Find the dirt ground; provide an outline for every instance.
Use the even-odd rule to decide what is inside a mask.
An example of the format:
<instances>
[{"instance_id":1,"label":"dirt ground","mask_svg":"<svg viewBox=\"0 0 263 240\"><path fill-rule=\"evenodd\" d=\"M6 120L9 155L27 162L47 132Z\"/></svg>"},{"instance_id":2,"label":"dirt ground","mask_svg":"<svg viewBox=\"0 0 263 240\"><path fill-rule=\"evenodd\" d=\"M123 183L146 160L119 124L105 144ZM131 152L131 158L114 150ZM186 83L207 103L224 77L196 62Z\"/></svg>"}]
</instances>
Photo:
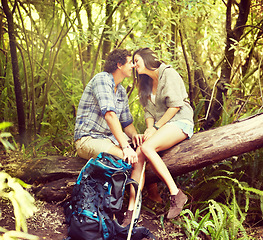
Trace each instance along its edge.
<instances>
[{"instance_id":1,"label":"dirt ground","mask_svg":"<svg viewBox=\"0 0 263 240\"><path fill-rule=\"evenodd\" d=\"M36 200L35 204L38 209L33 216L27 220L28 233L39 237L40 240L64 240L67 236L67 226L64 222L65 218L64 215L63 208L60 203L50 203L38 200L35 198ZM150 200L143 198L143 206L141 212L139 221L137 225L146 227L155 235L156 240L181 239L186 239L181 232L179 228L167 220L162 220L160 209L163 212L165 208L164 205L159 205L155 203ZM0 226L8 230L15 230L15 221L12 204L7 200L0 198ZM0 160L5 158L5 161L0 161L0 166L7 161L11 162L16 158L20 157L20 154L17 153L7 154L0 150ZM163 200L167 200L167 194L163 193L164 197ZM29 188L29 192L35 197L33 194ZM158 216L155 214L159 214Z\"/></svg>"},{"instance_id":2,"label":"dirt ground","mask_svg":"<svg viewBox=\"0 0 263 240\"><path fill-rule=\"evenodd\" d=\"M62 240L67 237L67 226L64 222L65 219L64 216L63 208L60 203L50 203L38 200L35 197L36 201L35 204L38 210L33 216L27 220L28 233L38 236L40 240ZM167 220L162 220L162 216L160 214L160 205L161 204L157 205L153 202L144 198L143 199L143 206L138 224L138 226L143 226L149 229L154 235L156 240L181 239L186 239L181 232L179 228ZM0 226L8 230L15 230L15 220L13 212L13 208L12 204L8 201L0 198ZM0 151L0 160L3 159L6 161L0 161L0 166L6 162L12 162L15 158L21 157L19 153L10 153L8 154L3 151ZM162 194L165 195L163 198L166 203L167 194ZM161 211L165 211L164 208L164 205L161 206L163 208ZM154 214L159 214L158 216Z\"/></svg>"},{"instance_id":3,"label":"dirt ground","mask_svg":"<svg viewBox=\"0 0 263 240\"><path fill-rule=\"evenodd\" d=\"M27 222L28 226L28 233L38 236L40 240L62 240L67 237L67 227L64 223L64 216L63 209L60 205L47 203L39 201L36 201L36 205L38 210L33 217L29 218ZM140 219L138 225L146 227L154 234L157 240L180 239L186 239L180 231L180 228L176 229L174 225L168 221L164 221L162 226L160 218L142 209ZM0 226L5 228L9 230L15 230L15 223L13 215L12 205L6 200L0 200L0 208L2 213L0 219Z\"/></svg>"},{"instance_id":4,"label":"dirt ground","mask_svg":"<svg viewBox=\"0 0 263 240\"><path fill-rule=\"evenodd\" d=\"M63 209L60 205L43 202L39 200L35 202L38 209L34 216L27 220L28 232L29 233L39 237L39 240L64 240L67 236L67 226L64 222L64 216ZM188 239L183 233L179 227L173 224L169 221L165 219L162 222L161 216L157 216L149 212L149 210L142 209L140 218L138 226L143 226L148 228L154 235L157 240L171 240L175 239L180 240L184 240ZM5 228L9 230L15 230L15 221L13 213L13 208L10 202L6 200L1 199L0 202L1 215L0 218L0 226ZM258 228L254 228L249 230L251 238L248 239L256 239L263 240L263 228L262 227ZM196 239L199 240L211 239L212 238L203 236Z\"/></svg>"}]
</instances>

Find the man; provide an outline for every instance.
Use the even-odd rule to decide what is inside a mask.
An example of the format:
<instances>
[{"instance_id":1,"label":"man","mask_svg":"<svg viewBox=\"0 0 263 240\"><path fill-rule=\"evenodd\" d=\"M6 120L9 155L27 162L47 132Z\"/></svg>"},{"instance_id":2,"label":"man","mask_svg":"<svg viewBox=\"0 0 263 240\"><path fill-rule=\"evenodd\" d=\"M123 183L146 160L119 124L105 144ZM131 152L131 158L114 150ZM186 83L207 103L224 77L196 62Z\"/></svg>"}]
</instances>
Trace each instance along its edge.
<instances>
[{"instance_id":1,"label":"man","mask_svg":"<svg viewBox=\"0 0 263 240\"><path fill-rule=\"evenodd\" d=\"M134 147L141 145L142 141L142 135L138 134L133 124L133 119L129 109L128 98L125 89L121 84L125 77L130 77L134 66L130 52L122 49L116 49L108 55L104 68L104 72L99 73L93 77L87 85L80 100L77 113L74 136L75 143L77 152L79 156L86 159L95 158L101 152L106 152L115 155L128 161L129 164L137 163L138 159L136 152L129 146L129 137L132 141Z\"/></svg>"},{"instance_id":2,"label":"man","mask_svg":"<svg viewBox=\"0 0 263 240\"><path fill-rule=\"evenodd\" d=\"M93 77L87 85L83 93L79 103L76 120L74 138L77 152L79 156L86 159L95 158L101 152L106 152L117 156L125 160L130 164L138 163L138 158L137 154L129 144L130 138L135 148L141 145L143 141L143 134L138 134L133 124L133 119L129 109L128 99L125 88L121 84L125 77L130 77L134 66L130 51L119 49L114 49L107 57L104 68L104 72L99 73ZM160 198L156 184L152 184L148 190L148 194L152 199L158 201ZM131 220L131 211L125 217L123 226L126 226ZM139 178L141 172L133 171L131 177L135 179ZM134 199L134 193L130 196Z\"/></svg>"}]
</instances>

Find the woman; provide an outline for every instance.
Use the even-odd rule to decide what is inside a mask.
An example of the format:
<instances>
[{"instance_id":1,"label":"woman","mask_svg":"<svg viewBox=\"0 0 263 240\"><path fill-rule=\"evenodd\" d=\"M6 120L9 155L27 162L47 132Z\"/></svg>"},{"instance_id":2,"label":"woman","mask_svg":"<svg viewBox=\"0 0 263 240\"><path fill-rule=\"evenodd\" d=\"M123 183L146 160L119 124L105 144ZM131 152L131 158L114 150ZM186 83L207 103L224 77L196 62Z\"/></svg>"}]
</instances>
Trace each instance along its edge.
<instances>
[{"instance_id":1,"label":"woman","mask_svg":"<svg viewBox=\"0 0 263 240\"><path fill-rule=\"evenodd\" d=\"M146 158L154 171L163 182L168 186L170 193L170 208L167 217L168 219L173 218L179 215L184 205L187 201L187 197L176 185L168 169L158 153L169 148L193 135L193 111L187 99L188 96L182 79L178 73L169 65L162 63L151 49L147 48L143 48L134 52L133 57L136 72L135 76L139 90L140 101L145 110L145 119L147 128L144 133L143 140L143 144L137 149L138 163L134 164L134 169L132 173L132 178L139 181L143 164ZM131 190L130 200L127 213L123 225L129 224L130 217L134 208L134 192Z\"/></svg>"}]
</instances>

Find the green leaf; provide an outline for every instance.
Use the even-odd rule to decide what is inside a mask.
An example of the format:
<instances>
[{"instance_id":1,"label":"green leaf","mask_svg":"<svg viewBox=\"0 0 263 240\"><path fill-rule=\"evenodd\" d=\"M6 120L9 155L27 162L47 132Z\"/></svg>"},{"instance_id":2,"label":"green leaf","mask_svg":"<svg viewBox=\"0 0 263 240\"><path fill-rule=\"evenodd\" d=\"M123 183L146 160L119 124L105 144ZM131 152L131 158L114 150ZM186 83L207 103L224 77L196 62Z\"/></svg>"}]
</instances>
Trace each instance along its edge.
<instances>
[{"instance_id":1,"label":"green leaf","mask_svg":"<svg viewBox=\"0 0 263 240\"><path fill-rule=\"evenodd\" d=\"M0 125L0 130L13 126L14 125L10 122L1 122Z\"/></svg>"}]
</instances>

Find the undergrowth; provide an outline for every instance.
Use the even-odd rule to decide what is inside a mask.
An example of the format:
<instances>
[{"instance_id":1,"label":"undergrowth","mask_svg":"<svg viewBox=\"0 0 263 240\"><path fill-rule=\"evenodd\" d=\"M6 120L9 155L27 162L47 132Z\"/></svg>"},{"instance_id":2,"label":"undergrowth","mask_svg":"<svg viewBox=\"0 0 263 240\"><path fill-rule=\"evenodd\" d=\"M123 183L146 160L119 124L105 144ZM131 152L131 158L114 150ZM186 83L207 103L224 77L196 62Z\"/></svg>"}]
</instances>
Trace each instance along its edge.
<instances>
[{"instance_id":1,"label":"undergrowth","mask_svg":"<svg viewBox=\"0 0 263 240\"><path fill-rule=\"evenodd\" d=\"M191 201L187 204L177 220L171 220L171 222L181 227L188 239L197 239L204 235L209 237L214 240L237 239L254 239L248 235L246 229L256 226L262 225L263 202L263 196L262 185L263 176L262 171L262 160L263 152L261 149L236 157L228 159L220 163L196 171L191 174L187 174L178 178L178 183L183 182L183 186L190 197Z\"/></svg>"},{"instance_id":2,"label":"undergrowth","mask_svg":"<svg viewBox=\"0 0 263 240\"><path fill-rule=\"evenodd\" d=\"M34 199L29 192L24 189L30 186L18 179L12 177L8 174L2 171L0 173L0 198L6 199L12 203L14 211L15 221L15 230L8 230L0 226L0 234L1 232L0 240L22 239L35 240L39 239L38 237L27 233L28 229L27 228L27 224L26 219L32 216L37 209L34 204ZM6 151L15 150L15 146L10 142L11 134L5 131L5 129L13 125L7 122L0 123L0 142L4 147Z\"/></svg>"}]
</instances>

